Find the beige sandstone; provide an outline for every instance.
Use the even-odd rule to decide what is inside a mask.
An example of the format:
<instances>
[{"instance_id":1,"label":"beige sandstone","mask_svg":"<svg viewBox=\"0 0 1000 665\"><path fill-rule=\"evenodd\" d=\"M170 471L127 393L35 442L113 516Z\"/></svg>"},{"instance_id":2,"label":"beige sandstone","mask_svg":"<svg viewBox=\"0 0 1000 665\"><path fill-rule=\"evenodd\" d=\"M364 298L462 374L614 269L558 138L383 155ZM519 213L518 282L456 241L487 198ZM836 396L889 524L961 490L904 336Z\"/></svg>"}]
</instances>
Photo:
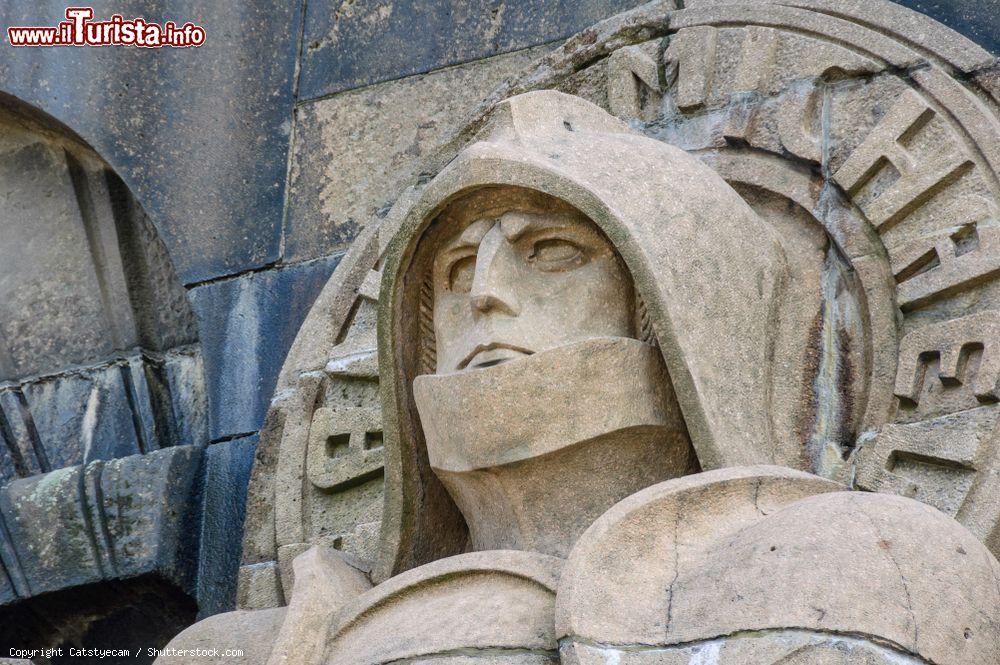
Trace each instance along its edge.
<instances>
[{"instance_id":1,"label":"beige sandstone","mask_svg":"<svg viewBox=\"0 0 1000 665\"><path fill-rule=\"evenodd\" d=\"M289 610L223 615L177 637L178 644L266 625L279 643L309 646L301 662L353 663L806 664L832 665L1000 662L998 431L995 320L1000 307L995 229L999 126L995 102L972 87L991 88L991 56L923 16L889 3L815 0L691 0L679 11L672 2L652 2L584 32L490 94L466 125L430 155L388 212L373 217L321 295L285 366L254 479L241 590L258 605L288 603ZM343 559L315 544L342 548L376 585L341 609L338 602L367 584L355 570L353 592L338 591ZM291 657L289 648L267 646L250 663ZM385 502L375 509L373 480L385 465Z\"/></svg>"},{"instance_id":2,"label":"beige sandstone","mask_svg":"<svg viewBox=\"0 0 1000 665\"><path fill-rule=\"evenodd\" d=\"M443 559L400 575L365 594L339 613L328 636L325 663L332 665L370 665L413 658L462 653L469 650L492 650L496 656L508 656L503 662L530 665L557 649L551 616L562 560L528 552L494 551L472 553Z\"/></svg>"}]
</instances>

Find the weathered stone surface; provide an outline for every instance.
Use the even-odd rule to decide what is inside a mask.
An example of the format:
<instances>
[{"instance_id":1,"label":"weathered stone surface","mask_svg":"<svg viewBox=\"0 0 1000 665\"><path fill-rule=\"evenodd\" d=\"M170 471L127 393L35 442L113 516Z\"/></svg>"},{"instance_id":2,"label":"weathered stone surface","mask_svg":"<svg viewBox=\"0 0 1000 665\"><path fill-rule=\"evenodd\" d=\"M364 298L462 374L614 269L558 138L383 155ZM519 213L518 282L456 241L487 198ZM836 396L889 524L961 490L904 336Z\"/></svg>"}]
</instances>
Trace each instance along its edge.
<instances>
[{"instance_id":1,"label":"weathered stone surface","mask_svg":"<svg viewBox=\"0 0 1000 665\"><path fill-rule=\"evenodd\" d=\"M204 376L203 359L201 353L179 351L166 354L161 366L154 363L153 379L147 379L150 384L150 394L154 396L168 394L175 404L171 429L174 445L202 445L208 441L208 409Z\"/></svg>"},{"instance_id":2,"label":"weathered stone surface","mask_svg":"<svg viewBox=\"0 0 1000 665\"><path fill-rule=\"evenodd\" d=\"M207 663L211 665L259 665L267 662L274 638L282 625L287 609L280 607L255 612L237 611L218 614L203 620L180 633L165 647L163 655L158 656L155 662L160 665L182 665L195 662ZM202 656L193 656L191 650L202 650ZM239 651L243 656L231 655ZM187 653L177 650L184 649Z\"/></svg>"},{"instance_id":3,"label":"weathered stone surface","mask_svg":"<svg viewBox=\"0 0 1000 665\"><path fill-rule=\"evenodd\" d=\"M1000 63L978 71L973 76L972 81L991 98L996 102L1000 100Z\"/></svg>"},{"instance_id":4,"label":"weathered stone surface","mask_svg":"<svg viewBox=\"0 0 1000 665\"><path fill-rule=\"evenodd\" d=\"M974 72L993 58L925 19L884 2L689 2L681 10L657 1L588 31L491 93L471 123L446 140L384 215L378 214L325 292L282 378L284 389L274 408L277 438L262 458L261 503L274 513L254 518L251 546L261 588L292 588L294 556L318 541L344 547L346 530L366 526L368 495L327 516L328 499L355 489L333 474L339 447L325 435L338 411L358 434L383 420L386 499L374 596L450 552L505 545L539 551L567 538L549 523L536 539L505 539L525 524L507 517L503 500L521 489L510 479L537 458L551 465L533 481L531 510L567 524L602 501L602 488L630 475L617 460L604 462L579 484L564 456L541 444L581 435L574 427L531 427L533 408L583 426L604 407L573 395L572 361L521 377L526 389L496 379L574 349L572 332L614 321L627 299L588 273L561 289L530 291L550 240L573 241L579 263L596 269L602 258L563 221L538 232L526 211L484 204L457 239L448 237L448 206L475 188L525 188L567 201L602 229L626 265L667 368L703 468L767 460L862 484L869 472L884 492L911 492L947 510L965 525L906 499L838 492L829 480L770 470L802 491L780 499L748 475L663 515L642 516L592 553L592 573L581 577L579 598L606 586L615 603L594 602L588 615L600 630L628 618L647 594L655 597L643 635L624 645L604 636L567 641L562 657L588 662L750 662L887 663L980 660L996 655L996 562L980 541L996 544L995 387L973 386L995 371L988 331L996 305L992 244L997 122L988 98L974 96ZM918 383L966 388L968 401L917 394L927 413L909 409L910 390L893 386L900 367ZM652 158L656 141L684 141L721 179L690 162ZM554 654L451 651L411 658L415 660L551 658ZM455 469L476 474L490 490L469 500L458 482L436 483ZM580 92L626 121L628 126L577 100L551 92L514 96L527 90L554 87ZM379 299L380 377L372 376L370 301ZM349 630L404 605L392 598L349 619ZM371 641L339 642L326 660L367 654ZM355 419L376 389L382 392L382 412ZM516 322L530 320L530 345L510 342ZM343 464L345 477L366 478L373 466ZM447 378L463 389L414 394ZM605 390L642 374L627 370L599 385ZM738 197L704 203L729 184ZM415 599L401 626L428 607ZM496 404L526 404L506 419ZM772 345L764 352L740 344L764 338ZM718 423L718 445L698 438ZM552 280L578 271L576 264L557 269ZM530 386L557 384L532 399ZM734 505L734 526L718 516ZM550 331L568 332L551 349ZM532 312L549 303L550 321ZM587 453L600 460L601 437ZM591 533L609 534L600 518ZM595 313L588 298L607 302Z\"/></svg>"},{"instance_id":5,"label":"weathered stone surface","mask_svg":"<svg viewBox=\"0 0 1000 665\"><path fill-rule=\"evenodd\" d=\"M337 264L339 257L333 257L287 268L248 275L195 288L190 293L193 308L198 316L204 360L209 411L209 435L211 440L256 432L261 426L278 373L297 330L318 292Z\"/></svg>"},{"instance_id":6,"label":"weathered stone surface","mask_svg":"<svg viewBox=\"0 0 1000 665\"><path fill-rule=\"evenodd\" d=\"M1000 37L994 27L996 22L992 20L1000 10L1000 3L995 0L954 0L948 3L930 2L926 0L894 0L899 4L922 13L964 35L995 55L1000 54Z\"/></svg>"},{"instance_id":7,"label":"weathered stone surface","mask_svg":"<svg viewBox=\"0 0 1000 665\"><path fill-rule=\"evenodd\" d=\"M11 49L0 66L0 88L68 125L102 155L136 195L157 226L183 283L192 283L272 263L279 257L280 233L297 41L289 36L299 34L301 7L261 2L207 6L194 2L155 2L119 9L128 19L139 14L149 20L185 20L204 26L208 35L204 46L186 49L98 48L59 49L57 58L50 49ZM4 25L54 25L65 18L65 3L5 4L0 16ZM97 6L97 17L106 21L113 11Z\"/></svg>"},{"instance_id":8,"label":"weathered stone surface","mask_svg":"<svg viewBox=\"0 0 1000 665\"><path fill-rule=\"evenodd\" d=\"M301 662L313 662L321 658L325 647L326 635L334 614L371 588L371 583L363 573L352 566L336 551L323 546L315 546L294 559L295 583L287 613L268 660L268 665L282 665Z\"/></svg>"},{"instance_id":9,"label":"weathered stone surface","mask_svg":"<svg viewBox=\"0 0 1000 665\"><path fill-rule=\"evenodd\" d=\"M539 656L552 654L556 648L551 619L555 588L562 564L562 560L534 553L496 551L473 553L446 558L408 572L365 593L337 614L329 634L324 662L332 664L374 665L390 661L488 649L500 656L509 651L510 662L525 665L536 663Z\"/></svg>"},{"instance_id":10,"label":"weathered stone surface","mask_svg":"<svg viewBox=\"0 0 1000 665\"><path fill-rule=\"evenodd\" d=\"M834 485L817 478L771 468L721 470L667 482L634 495L605 514L585 533L570 557L560 583L556 611L557 635L569 642L613 644L626 651L688 643L752 631L790 629L867 636L871 643L888 644L931 662L988 662L1000 649L1000 635L990 617L1000 601L1000 565L974 536L937 510L906 498L836 491Z\"/></svg>"},{"instance_id":11,"label":"weathered stone surface","mask_svg":"<svg viewBox=\"0 0 1000 665\"><path fill-rule=\"evenodd\" d=\"M128 392L123 375L127 368L115 365L91 372L66 375L28 384L22 388L35 430L45 449L50 468L56 469L99 459L111 459L140 453L143 447L134 425Z\"/></svg>"},{"instance_id":12,"label":"weathered stone surface","mask_svg":"<svg viewBox=\"0 0 1000 665\"><path fill-rule=\"evenodd\" d=\"M856 483L860 488L872 491L891 492L918 499L954 517L958 516L976 480L977 472L981 470L980 482L991 483L990 470L994 450L990 443L1000 411L990 407L981 407L914 423L887 425L863 443L859 453ZM984 541L989 539L996 525L969 525Z\"/></svg>"},{"instance_id":13,"label":"weathered stone surface","mask_svg":"<svg viewBox=\"0 0 1000 665\"><path fill-rule=\"evenodd\" d=\"M768 22L783 27L804 27L803 23L815 20L814 16L796 10L801 7L826 17L825 34L836 34L849 43L857 43L857 25L871 26L870 44L876 52L894 51L896 55L906 52L898 46L909 41L966 74L995 62L995 56L941 24L920 13L909 10L905 7L921 0L898 3L886 0L746 0L738 6L728 8L720 5L737 4L722 0L690 0L684 4L695 16L726 17L747 16L746 11L768 12Z\"/></svg>"},{"instance_id":14,"label":"weathered stone surface","mask_svg":"<svg viewBox=\"0 0 1000 665\"><path fill-rule=\"evenodd\" d=\"M193 313L166 250L145 212L116 174L76 137L58 130L36 113L4 104L0 148L6 166L0 232L5 241L0 262L0 299L9 307L0 316L0 440L0 511L0 644L49 648L69 643L129 647L159 643L193 620L198 531L186 527L194 518L200 446L207 440L202 370Z\"/></svg>"},{"instance_id":15,"label":"weathered stone surface","mask_svg":"<svg viewBox=\"0 0 1000 665\"><path fill-rule=\"evenodd\" d=\"M380 475L384 466L380 413L377 408L354 408L337 409L322 408L315 410L310 428L309 450L307 461L307 473L311 482L318 488L336 490L349 488L366 482Z\"/></svg>"},{"instance_id":16,"label":"weathered stone surface","mask_svg":"<svg viewBox=\"0 0 1000 665\"><path fill-rule=\"evenodd\" d=\"M306 7L300 94L301 99L309 99L373 83L425 72L447 66L563 39L606 17L640 4L637 0L583 0L572 5L553 4L538 0L519 2L480 0L457 6L437 0L417 4L398 2L375 2L368 0L336 9L335 2L315 2ZM414 41L414 34L424 35L424 39Z\"/></svg>"},{"instance_id":17,"label":"weathered stone surface","mask_svg":"<svg viewBox=\"0 0 1000 665\"><path fill-rule=\"evenodd\" d=\"M0 549L8 578L16 581L17 596L26 597L108 579L133 577L155 571L185 589L190 583L187 554L181 546L188 540L184 531L200 456L199 449L187 446L105 462L96 461L84 466L69 467L6 485L0 495L0 518L9 537ZM50 524L59 525L59 529L38 528Z\"/></svg>"},{"instance_id":18,"label":"weathered stone surface","mask_svg":"<svg viewBox=\"0 0 1000 665\"><path fill-rule=\"evenodd\" d=\"M4 436L11 438L7 449L16 465L12 479L96 460L108 460L184 444L203 445L206 440L205 405L200 353L195 349L188 347L171 351L159 358L137 355L109 364L72 371L0 389L0 399Z\"/></svg>"},{"instance_id":19,"label":"weathered stone surface","mask_svg":"<svg viewBox=\"0 0 1000 665\"><path fill-rule=\"evenodd\" d=\"M853 637L828 635L801 631L779 631L761 631L755 636L711 640L682 647L651 648L641 651L629 651L609 646L596 646L572 643L561 649L561 664L566 665L606 665L609 661L624 665L742 665L749 662L758 665L921 665L926 662L896 650Z\"/></svg>"},{"instance_id":20,"label":"weathered stone surface","mask_svg":"<svg viewBox=\"0 0 1000 665\"><path fill-rule=\"evenodd\" d=\"M917 329L905 336L900 342L899 363L894 392L900 400L900 420L911 422L976 407L983 403L992 403L1000 400L1000 350L996 341L1000 335L1000 311L985 311L979 313Z\"/></svg>"},{"instance_id":21,"label":"weathered stone surface","mask_svg":"<svg viewBox=\"0 0 1000 665\"><path fill-rule=\"evenodd\" d=\"M343 250L377 211L387 203L405 181L417 173L423 159L474 108L475 104L503 79L509 77L549 50L542 47L355 91L300 105L297 110L295 141L291 168L285 248L287 260L304 260ZM421 108L420 114L404 112L410 108Z\"/></svg>"},{"instance_id":22,"label":"weathered stone surface","mask_svg":"<svg viewBox=\"0 0 1000 665\"><path fill-rule=\"evenodd\" d=\"M280 575L278 571L276 561L265 562L241 566L238 574L236 606L241 609L256 610L281 606L284 602L284 598L280 583Z\"/></svg>"},{"instance_id":23,"label":"weathered stone surface","mask_svg":"<svg viewBox=\"0 0 1000 665\"><path fill-rule=\"evenodd\" d=\"M751 26L736 28L717 28L711 25L697 25L699 12L681 14L695 26L684 27L672 36L663 58L677 68L673 102L681 112L692 112L708 108L717 108L732 103L745 105L753 95L769 96L804 82L824 79L837 75L855 76L876 73L884 67L877 62L843 46L769 27Z\"/></svg>"},{"instance_id":24,"label":"weathered stone surface","mask_svg":"<svg viewBox=\"0 0 1000 665\"><path fill-rule=\"evenodd\" d=\"M54 137L33 119L7 113L0 121L4 135L0 148L4 158L4 192L0 223L7 240L0 282L3 303L0 354L0 379L51 374L67 367L95 363L136 346L160 352L195 340L194 318L163 246L145 213L116 176L89 150L65 137Z\"/></svg>"},{"instance_id":25,"label":"weathered stone surface","mask_svg":"<svg viewBox=\"0 0 1000 665\"><path fill-rule=\"evenodd\" d=\"M225 611L234 606L236 598L236 579L240 558L240 543L233 533L244 520L246 501L246 492L258 437L254 435L210 445L204 452L205 462L201 489L203 497L200 518L198 596L200 616L208 616Z\"/></svg>"},{"instance_id":26,"label":"weathered stone surface","mask_svg":"<svg viewBox=\"0 0 1000 665\"><path fill-rule=\"evenodd\" d=\"M0 371L0 378L9 379L18 376L49 372L68 365L96 360L115 350L115 340L110 332L102 299L102 286L88 246L87 232L64 151L37 142L5 153L2 160L3 206L0 212L0 227L4 229L3 268L0 274L0 334L8 348L1 352L10 361Z\"/></svg>"}]
</instances>

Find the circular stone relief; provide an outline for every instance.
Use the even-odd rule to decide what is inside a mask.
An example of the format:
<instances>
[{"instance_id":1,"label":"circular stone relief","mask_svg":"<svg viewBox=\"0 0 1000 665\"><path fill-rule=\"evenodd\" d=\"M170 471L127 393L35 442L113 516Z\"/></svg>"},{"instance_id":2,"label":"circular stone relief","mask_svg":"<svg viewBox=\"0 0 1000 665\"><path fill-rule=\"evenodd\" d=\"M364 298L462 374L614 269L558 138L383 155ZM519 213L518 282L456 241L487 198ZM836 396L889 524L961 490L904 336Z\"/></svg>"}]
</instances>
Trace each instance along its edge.
<instances>
[{"instance_id":1,"label":"circular stone relief","mask_svg":"<svg viewBox=\"0 0 1000 665\"><path fill-rule=\"evenodd\" d=\"M781 356L771 376L769 414L776 462L869 490L913 496L955 518L1000 554L999 384L1000 378L1000 226L997 222L1000 156L1000 72L992 55L933 20L889 2L813 0L734 1L690 0L679 10L670 2L649 3L584 31L493 93L423 167L422 175L390 195L385 215L374 217L347 253L305 322L286 363L262 439L251 487L239 603L248 608L282 605L290 585L290 560L314 542L327 541L370 568L378 563L382 521L399 523L400 489L382 481L399 473L398 451L383 446L376 335L381 259L405 213L435 175L470 143L500 101L530 90L555 89L584 98L628 123L634 131L691 152L722 176L776 232L793 280L773 330Z\"/></svg>"}]
</instances>

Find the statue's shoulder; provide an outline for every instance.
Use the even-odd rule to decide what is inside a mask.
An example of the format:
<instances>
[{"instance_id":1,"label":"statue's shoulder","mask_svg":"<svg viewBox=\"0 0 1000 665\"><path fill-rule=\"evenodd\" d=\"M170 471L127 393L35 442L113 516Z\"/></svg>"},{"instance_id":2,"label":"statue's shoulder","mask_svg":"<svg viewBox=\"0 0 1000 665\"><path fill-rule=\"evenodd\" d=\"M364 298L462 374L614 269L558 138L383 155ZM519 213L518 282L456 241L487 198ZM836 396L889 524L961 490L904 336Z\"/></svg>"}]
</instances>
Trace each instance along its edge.
<instances>
[{"instance_id":1,"label":"statue's shoulder","mask_svg":"<svg viewBox=\"0 0 1000 665\"><path fill-rule=\"evenodd\" d=\"M532 665L549 665L556 656L557 647L552 620L556 589L564 560L542 554L517 551L483 551L452 556L409 570L386 581L360 596L338 613L327 636L324 663L328 665L354 665L358 663L410 662L408 659L471 652L496 657L498 662Z\"/></svg>"},{"instance_id":2,"label":"statue's shoulder","mask_svg":"<svg viewBox=\"0 0 1000 665\"><path fill-rule=\"evenodd\" d=\"M287 607L252 611L240 610L214 615L196 623L179 634L163 649L163 653L155 661L155 665L186 665L190 663L244 665L264 665L271 651L273 639L284 622Z\"/></svg>"},{"instance_id":3,"label":"statue's shoulder","mask_svg":"<svg viewBox=\"0 0 1000 665\"><path fill-rule=\"evenodd\" d=\"M571 553L562 574L556 601L556 631L563 649L580 663L605 662L610 650L622 654L656 647L689 655L704 649L714 650L719 663L776 662L795 652L820 660L831 649L854 653L870 662L953 662L993 662L1000 648L995 609L1000 606L1000 566L983 544L957 521L928 505L903 497L851 491L823 478L781 467L761 466L723 469L668 481L638 492L611 508L584 533Z\"/></svg>"}]
</instances>

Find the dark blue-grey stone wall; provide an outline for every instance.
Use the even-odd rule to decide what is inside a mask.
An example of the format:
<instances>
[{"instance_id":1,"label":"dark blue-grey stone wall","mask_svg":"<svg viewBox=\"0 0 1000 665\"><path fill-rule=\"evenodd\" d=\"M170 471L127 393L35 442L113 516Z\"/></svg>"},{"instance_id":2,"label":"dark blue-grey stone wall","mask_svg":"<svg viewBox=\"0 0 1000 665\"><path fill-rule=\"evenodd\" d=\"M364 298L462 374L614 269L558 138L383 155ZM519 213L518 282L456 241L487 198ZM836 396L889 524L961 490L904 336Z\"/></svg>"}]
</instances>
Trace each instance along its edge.
<instances>
[{"instance_id":1,"label":"dark blue-grey stone wall","mask_svg":"<svg viewBox=\"0 0 1000 665\"><path fill-rule=\"evenodd\" d=\"M897 3L923 13L944 24L978 43L995 55L1000 55L1000 0L896 0Z\"/></svg>"},{"instance_id":2,"label":"dark blue-grey stone wall","mask_svg":"<svg viewBox=\"0 0 1000 665\"><path fill-rule=\"evenodd\" d=\"M256 441L282 362L306 312L364 219L338 233L315 234L320 212L309 205L296 206L288 186L297 152L300 164L323 164L324 154L300 132L319 125L314 112L320 102L370 85L396 81L522 49L554 43L592 23L642 3L638 0L335 0L210 2L203 0L96 0L92 4L99 19L115 13L158 21L196 22L206 28L207 43L198 49L72 48L14 49L4 43L0 60L0 90L52 117L91 145L111 166L145 210L159 234L196 315L208 403L207 441L198 469L198 484L187 499L197 508L189 532L200 548L193 567L202 580L195 585L201 616L232 608L241 536L244 498ZM1000 0L903 0L899 3L926 13L997 53ZM52 25L62 19L67 2L53 0L9 0L0 5L2 25ZM421 108L399 107L397 114L420 115ZM296 225L288 224L291 207L296 208Z\"/></svg>"}]
</instances>

